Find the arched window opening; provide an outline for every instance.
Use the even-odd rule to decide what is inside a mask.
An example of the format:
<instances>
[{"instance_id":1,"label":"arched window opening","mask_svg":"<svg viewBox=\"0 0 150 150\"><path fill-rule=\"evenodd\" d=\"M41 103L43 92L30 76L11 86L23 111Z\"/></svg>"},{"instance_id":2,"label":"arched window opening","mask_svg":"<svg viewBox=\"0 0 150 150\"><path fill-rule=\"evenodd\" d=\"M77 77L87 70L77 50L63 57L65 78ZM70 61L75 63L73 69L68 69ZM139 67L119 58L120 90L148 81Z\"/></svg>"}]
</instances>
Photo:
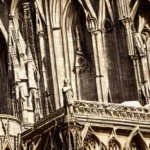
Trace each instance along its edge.
<instances>
[{"instance_id":1,"label":"arched window opening","mask_svg":"<svg viewBox=\"0 0 150 150\"><path fill-rule=\"evenodd\" d=\"M8 144L5 149L6 150L10 150L10 148Z\"/></svg>"},{"instance_id":2,"label":"arched window opening","mask_svg":"<svg viewBox=\"0 0 150 150\"><path fill-rule=\"evenodd\" d=\"M130 143L130 149L133 150L146 150L145 146L141 139L140 138L138 134L137 136L133 137L133 138Z\"/></svg>"},{"instance_id":3,"label":"arched window opening","mask_svg":"<svg viewBox=\"0 0 150 150\"><path fill-rule=\"evenodd\" d=\"M109 150L120 150L121 149L119 144L115 139L111 139L109 142L108 147L109 145Z\"/></svg>"},{"instance_id":4,"label":"arched window opening","mask_svg":"<svg viewBox=\"0 0 150 150\"><path fill-rule=\"evenodd\" d=\"M84 145L84 150L107 150L105 145L101 142L102 143L99 143L95 140L92 138L87 138L86 140L85 138Z\"/></svg>"},{"instance_id":5,"label":"arched window opening","mask_svg":"<svg viewBox=\"0 0 150 150\"><path fill-rule=\"evenodd\" d=\"M106 146L102 143L104 142L101 142L94 132L92 128L89 126L89 130L87 132L83 142L83 149L86 150L107 150Z\"/></svg>"},{"instance_id":6,"label":"arched window opening","mask_svg":"<svg viewBox=\"0 0 150 150\"><path fill-rule=\"evenodd\" d=\"M91 35L88 31L86 25L86 21L84 13L80 5L78 3L76 14L73 21L72 30L74 49L75 61L74 66L75 64L74 69L76 76L77 94L78 99L87 100L97 100L96 82L95 79L94 59L93 52L92 39Z\"/></svg>"},{"instance_id":7,"label":"arched window opening","mask_svg":"<svg viewBox=\"0 0 150 150\"><path fill-rule=\"evenodd\" d=\"M139 130L139 127L138 126L134 128L130 134L127 140L125 145L125 149L134 150L148 150L149 149L147 144L146 143L144 138L142 134Z\"/></svg>"}]
</instances>

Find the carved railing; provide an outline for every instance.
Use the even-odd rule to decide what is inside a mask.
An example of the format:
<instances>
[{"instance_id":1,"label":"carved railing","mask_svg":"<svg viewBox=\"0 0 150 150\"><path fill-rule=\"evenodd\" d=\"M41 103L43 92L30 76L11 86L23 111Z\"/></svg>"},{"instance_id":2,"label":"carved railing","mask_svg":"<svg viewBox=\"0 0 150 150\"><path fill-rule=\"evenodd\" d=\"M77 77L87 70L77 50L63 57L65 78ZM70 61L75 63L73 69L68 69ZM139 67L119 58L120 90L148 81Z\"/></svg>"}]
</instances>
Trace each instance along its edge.
<instances>
[{"instance_id":1,"label":"carved railing","mask_svg":"<svg viewBox=\"0 0 150 150\"><path fill-rule=\"evenodd\" d=\"M125 106L125 105L111 103L109 104L101 104L97 102L79 101L74 101L74 115L88 115L90 117L97 116L98 118L102 118L119 119L130 120L135 121L139 121L141 122L146 121L144 122L150 121L150 108L142 107Z\"/></svg>"}]
</instances>

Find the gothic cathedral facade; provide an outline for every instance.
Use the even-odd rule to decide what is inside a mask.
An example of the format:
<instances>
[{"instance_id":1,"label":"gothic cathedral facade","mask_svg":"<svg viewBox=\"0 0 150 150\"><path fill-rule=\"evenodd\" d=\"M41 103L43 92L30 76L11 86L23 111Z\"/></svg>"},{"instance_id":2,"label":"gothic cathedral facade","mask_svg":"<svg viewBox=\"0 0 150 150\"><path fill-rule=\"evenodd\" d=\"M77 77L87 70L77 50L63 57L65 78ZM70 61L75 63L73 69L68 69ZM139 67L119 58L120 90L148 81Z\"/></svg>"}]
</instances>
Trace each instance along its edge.
<instances>
[{"instance_id":1,"label":"gothic cathedral facade","mask_svg":"<svg viewBox=\"0 0 150 150\"><path fill-rule=\"evenodd\" d=\"M0 0L0 104L0 150L150 150L150 0Z\"/></svg>"}]
</instances>

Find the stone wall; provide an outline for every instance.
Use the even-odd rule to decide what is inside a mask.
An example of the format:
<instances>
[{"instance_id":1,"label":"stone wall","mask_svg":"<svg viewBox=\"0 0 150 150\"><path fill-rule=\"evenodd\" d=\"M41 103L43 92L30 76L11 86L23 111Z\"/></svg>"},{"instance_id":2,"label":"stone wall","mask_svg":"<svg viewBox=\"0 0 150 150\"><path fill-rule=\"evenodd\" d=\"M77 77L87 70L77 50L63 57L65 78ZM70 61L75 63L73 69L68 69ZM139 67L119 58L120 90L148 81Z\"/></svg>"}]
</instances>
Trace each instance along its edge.
<instances>
[{"instance_id":1,"label":"stone wall","mask_svg":"<svg viewBox=\"0 0 150 150\"><path fill-rule=\"evenodd\" d=\"M5 64L4 68L9 71L4 71L6 78L4 81L4 88L9 92L3 96L1 101L8 112L16 116L24 122L28 122L33 123L38 117L41 118L64 105L62 90L65 78L68 78L73 89L74 93L74 99L82 100L97 101L106 103L111 102L118 103L129 100L140 100L143 105L149 103L149 77L149 55L148 51L149 42L143 43L143 37L148 38L148 23L142 31L142 36L137 33L138 28L137 17L135 14L133 19L129 17L129 12L121 12L120 9L124 10L121 2L92 1L88 0L84 2L76 0L59 2L58 0L52 1L45 0L45 2L40 1L23 3L23 1L12 1L10 8L8 2L2 2L0 5L6 7L6 11L2 17L2 22L1 26L2 32L2 36L7 46L3 45L1 49L8 49L5 58L8 58L8 63L3 57L1 64ZM140 13L142 8L149 2L143 2L138 9L139 3L133 3L129 6L125 4L125 7L133 9L134 14ZM29 118L24 117L24 113L28 113ZM141 43L143 50L138 47ZM136 41L137 37L141 42ZM7 14L10 9L10 15ZM3 18L6 14L6 19ZM7 84L9 88L7 89Z\"/></svg>"}]
</instances>

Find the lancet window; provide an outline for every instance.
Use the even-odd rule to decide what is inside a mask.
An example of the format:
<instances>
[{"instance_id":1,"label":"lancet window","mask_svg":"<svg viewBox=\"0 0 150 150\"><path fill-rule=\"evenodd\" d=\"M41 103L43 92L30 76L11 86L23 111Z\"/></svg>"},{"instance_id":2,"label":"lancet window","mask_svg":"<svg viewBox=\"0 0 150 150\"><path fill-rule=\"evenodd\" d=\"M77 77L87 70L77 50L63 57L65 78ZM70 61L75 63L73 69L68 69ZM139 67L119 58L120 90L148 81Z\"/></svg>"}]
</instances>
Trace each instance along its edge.
<instances>
[{"instance_id":1,"label":"lancet window","mask_svg":"<svg viewBox=\"0 0 150 150\"><path fill-rule=\"evenodd\" d=\"M118 143L115 139L111 139L109 142L109 150L120 150L120 147Z\"/></svg>"},{"instance_id":2,"label":"lancet window","mask_svg":"<svg viewBox=\"0 0 150 150\"><path fill-rule=\"evenodd\" d=\"M144 145L143 146L142 142L138 141L138 138L137 140L135 136L130 143L130 149L133 150L145 150Z\"/></svg>"},{"instance_id":3,"label":"lancet window","mask_svg":"<svg viewBox=\"0 0 150 150\"><path fill-rule=\"evenodd\" d=\"M96 86L95 78L94 65L93 49L92 44L92 38L90 33L89 33L85 24L86 22L85 16L83 11L79 4L78 3L77 9L78 7L78 12L75 13L76 15L75 19L73 21L72 32L74 40L74 54L75 56L74 69L76 76L77 94L78 99L91 100L97 100Z\"/></svg>"}]
</instances>

